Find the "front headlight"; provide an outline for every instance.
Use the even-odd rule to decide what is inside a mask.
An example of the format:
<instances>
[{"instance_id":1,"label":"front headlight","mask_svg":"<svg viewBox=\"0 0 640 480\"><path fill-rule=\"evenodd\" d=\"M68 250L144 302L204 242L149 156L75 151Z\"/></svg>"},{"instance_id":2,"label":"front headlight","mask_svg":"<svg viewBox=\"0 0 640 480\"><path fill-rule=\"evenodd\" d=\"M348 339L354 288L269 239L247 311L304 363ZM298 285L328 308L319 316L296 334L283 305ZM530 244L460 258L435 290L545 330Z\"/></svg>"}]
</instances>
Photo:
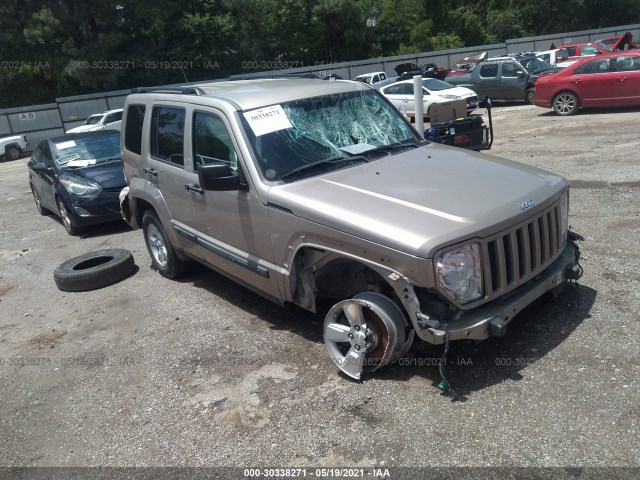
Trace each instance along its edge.
<instances>
[{"instance_id":1,"label":"front headlight","mask_svg":"<svg viewBox=\"0 0 640 480\"><path fill-rule=\"evenodd\" d=\"M60 184L66 189L69 194L81 197L98 197L101 191L101 187L95 183L75 177L64 175L60 175L59 180Z\"/></svg>"},{"instance_id":2,"label":"front headlight","mask_svg":"<svg viewBox=\"0 0 640 480\"><path fill-rule=\"evenodd\" d=\"M560 200L560 214L560 227L563 235L562 239L562 245L564 246L566 242L568 233L568 218L569 200L568 198L569 194L569 190L567 189L562 196Z\"/></svg>"},{"instance_id":3,"label":"front headlight","mask_svg":"<svg viewBox=\"0 0 640 480\"><path fill-rule=\"evenodd\" d=\"M479 245L475 242L474 244L457 247L442 254L437 257L436 270L438 280L440 287L446 291L457 301L462 304L468 303L483 297L482 274L482 269Z\"/></svg>"}]
</instances>

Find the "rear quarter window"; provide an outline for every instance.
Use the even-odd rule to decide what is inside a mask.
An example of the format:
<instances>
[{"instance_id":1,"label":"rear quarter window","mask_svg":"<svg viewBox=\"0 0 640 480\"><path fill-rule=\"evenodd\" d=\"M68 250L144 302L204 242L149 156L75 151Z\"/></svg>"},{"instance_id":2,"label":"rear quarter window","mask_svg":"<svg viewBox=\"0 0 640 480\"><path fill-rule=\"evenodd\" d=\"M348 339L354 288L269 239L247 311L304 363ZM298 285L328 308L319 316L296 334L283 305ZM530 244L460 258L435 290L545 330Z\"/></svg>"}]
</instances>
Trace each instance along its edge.
<instances>
[{"instance_id":1,"label":"rear quarter window","mask_svg":"<svg viewBox=\"0 0 640 480\"><path fill-rule=\"evenodd\" d=\"M133 104L128 107L127 112L125 132L125 148L130 151L137 154L141 154L142 138L142 131L144 118L146 109L144 105L139 105Z\"/></svg>"}]
</instances>

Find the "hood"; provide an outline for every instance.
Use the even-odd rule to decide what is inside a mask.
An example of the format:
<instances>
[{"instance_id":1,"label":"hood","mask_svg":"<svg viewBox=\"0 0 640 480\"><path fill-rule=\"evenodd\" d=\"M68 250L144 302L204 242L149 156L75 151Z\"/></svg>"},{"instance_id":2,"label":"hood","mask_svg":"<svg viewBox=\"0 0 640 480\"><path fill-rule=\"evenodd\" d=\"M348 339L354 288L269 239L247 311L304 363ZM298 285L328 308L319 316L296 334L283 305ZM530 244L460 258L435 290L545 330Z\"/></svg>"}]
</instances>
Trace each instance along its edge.
<instances>
[{"instance_id":1,"label":"hood","mask_svg":"<svg viewBox=\"0 0 640 480\"><path fill-rule=\"evenodd\" d=\"M100 130L104 128L103 125L97 124L93 125L83 125L76 127L73 128L65 132L68 134L71 133L77 133Z\"/></svg>"},{"instance_id":2,"label":"hood","mask_svg":"<svg viewBox=\"0 0 640 480\"><path fill-rule=\"evenodd\" d=\"M65 174L81 177L100 185L104 189L108 189L123 188L127 184L124 176L123 163L121 161L109 163L103 166L99 165L81 168L63 170Z\"/></svg>"},{"instance_id":3,"label":"hood","mask_svg":"<svg viewBox=\"0 0 640 480\"><path fill-rule=\"evenodd\" d=\"M503 159L440 144L430 144L419 148L360 165L284 185L271 187L268 193L268 202L287 209L298 217L423 258L431 258L439 247L469 238L489 236L533 215L560 197L567 184L563 178L536 168ZM522 212L520 202L535 201L535 207Z\"/></svg>"},{"instance_id":4,"label":"hood","mask_svg":"<svg viewBox=\"0 0 640 480\"><path fill-rule=\"evenodd\" d=\"M623 51L628 44L628 49L632 49L636 47L633 43L633 36L631 32L627 32L611 47L613 52L618 50Z\"/></svg>"},{"instance_id":5,"label":"hood","mask_svg":"<svg viewBox=\"0 0 640 480\"><path fill-rule=\"evenodd\" d=\"M464 87L456 87L448 89L439 91L431 91L432 95L441 96L450 95L454 95L459 97L462 99L472 96L477 96L477 94L472 90L468 88Z\"/></svg>"},{"instance_id":6,"label":"hood","mask_svg":"<svg viewBox=\"0 0 640 480\"><path fill-rule=\"evenodd\" d=\"M419 72L416 74L421 74L422 72L416 65L415 63L403 63L405 64L401 64L394 67L394 71L399 75L402 75L410 71L415 71Z\"/></svg>"}]
</instances>

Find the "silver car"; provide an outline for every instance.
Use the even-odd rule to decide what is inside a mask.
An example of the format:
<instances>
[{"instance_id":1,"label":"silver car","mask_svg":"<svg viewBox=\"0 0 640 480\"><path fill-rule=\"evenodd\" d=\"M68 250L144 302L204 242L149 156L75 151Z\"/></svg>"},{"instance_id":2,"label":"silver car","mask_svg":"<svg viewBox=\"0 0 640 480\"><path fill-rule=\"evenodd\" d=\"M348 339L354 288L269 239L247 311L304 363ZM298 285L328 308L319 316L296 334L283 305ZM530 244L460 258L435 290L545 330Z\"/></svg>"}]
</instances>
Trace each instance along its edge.
<instances>
[{"instance_id":1,"label":"silver car","mask_svg":"<svg viewBox=\"0 0 640 480\"><path fill-rule=\"evenodd\" d=\"M145 89L127 96L121 134L127 189L121 194L123 215L134 227L141 227L155 269L170 279L182 273L188 260L198 260L277 304L293 304L316 313L324 299L335 305L325 313L324 340L330 358L346 375L355 378L398 360L410 347L415 337L435 345L461 339L479 340L505 335L507 326L520 311L548 291L557 291L580 276L579 251L568 228L569 185L562 177L518 163L424 141L391 104L373 88L360 82L305 79L263 79L214 83L188 87Z\"/></svg>"}]
</instances>

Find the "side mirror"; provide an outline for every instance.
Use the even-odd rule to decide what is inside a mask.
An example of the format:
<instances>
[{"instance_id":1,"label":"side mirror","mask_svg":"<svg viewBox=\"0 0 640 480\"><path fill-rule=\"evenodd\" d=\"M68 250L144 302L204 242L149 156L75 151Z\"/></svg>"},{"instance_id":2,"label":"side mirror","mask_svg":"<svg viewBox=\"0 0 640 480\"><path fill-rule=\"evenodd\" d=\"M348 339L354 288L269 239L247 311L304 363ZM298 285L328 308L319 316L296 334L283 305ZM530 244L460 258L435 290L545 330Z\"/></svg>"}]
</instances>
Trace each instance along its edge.
<instances>
[{"instance_id":1,"label":"side mirror","mask_svg":"<svg viewBox=\"0 0 640 480\"><path fill-rule=\"evenodd\" d=\"M45 164L43 163L32 163L30 166L33 171L42 172L46 172L51 170L52 169Z\"/></svg>"},{"instance_id":2,"label":"side mirror","mask_svg":"<svg viewBox=\"0 0 640 480\"><path fill-rule=\"evenodd\" d=\"M225 191L240 190L245 188L241 182L238 174L232 171L229 164L219 163L221 164L200 165L198 168L198 176L200 188L212 191Z\"/></svg>"}]
</instances>

